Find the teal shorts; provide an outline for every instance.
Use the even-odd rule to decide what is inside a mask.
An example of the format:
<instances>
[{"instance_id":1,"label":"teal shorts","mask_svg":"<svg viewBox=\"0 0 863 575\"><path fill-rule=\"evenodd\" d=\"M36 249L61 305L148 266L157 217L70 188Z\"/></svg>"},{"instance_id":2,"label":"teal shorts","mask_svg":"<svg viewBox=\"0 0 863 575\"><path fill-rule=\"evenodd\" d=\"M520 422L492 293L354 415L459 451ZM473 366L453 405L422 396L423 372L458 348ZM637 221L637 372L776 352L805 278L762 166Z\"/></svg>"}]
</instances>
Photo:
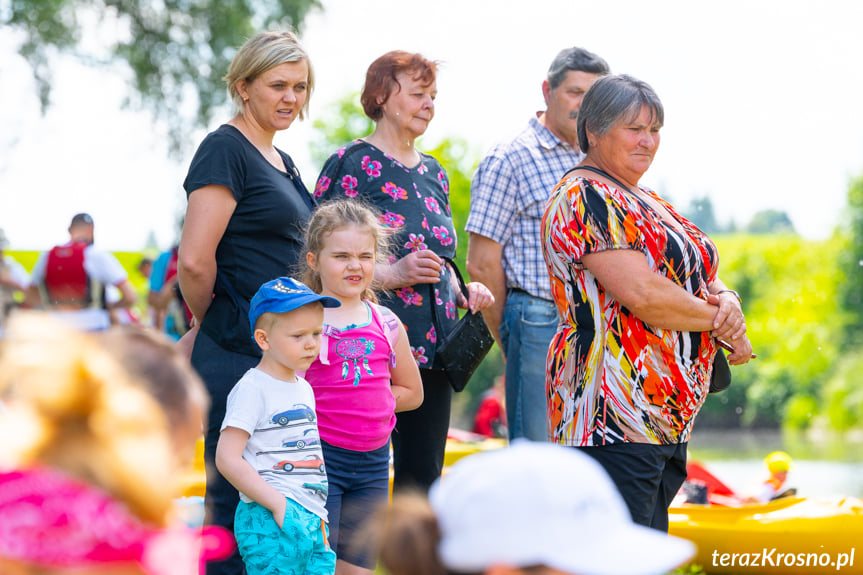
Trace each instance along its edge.
<instances>
[{"instance_id":1,"label":"teal shorts","mask_svg":"<svg viewBox=\"0 0 863 575\"><path fill-rule=\"evenodd\" d=\"M329 546L327 525L321 518L290 499L286 499L287 503L283 526L280 531L271 512L257 503L239 503L236 510L234 527L238 548L245 564L248 575L331 575L335 572L336 554Z\"/></svg>"}]
</instances>

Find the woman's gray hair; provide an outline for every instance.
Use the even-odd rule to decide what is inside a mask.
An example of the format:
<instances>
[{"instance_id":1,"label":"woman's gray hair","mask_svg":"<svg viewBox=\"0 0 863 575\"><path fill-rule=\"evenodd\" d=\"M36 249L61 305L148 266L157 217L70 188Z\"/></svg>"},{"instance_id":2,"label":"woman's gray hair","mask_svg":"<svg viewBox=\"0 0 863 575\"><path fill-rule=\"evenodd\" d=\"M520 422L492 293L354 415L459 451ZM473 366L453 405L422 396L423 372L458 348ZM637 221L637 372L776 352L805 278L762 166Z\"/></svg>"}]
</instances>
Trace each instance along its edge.
<instances>
[{"instance_id":1,"label":"woman's gray hair","mask_svg":"<svg viewBox=\"0 0 863 575\"><path fill-rule=\"evenodd\" d=\"M630 121L638 116L643 105L651 111L651 123L661 127L664 122L664 111L661 101L651 86L645 82L628 75L608 75L596 81L586 93L582 102L577 121L577 135L579 147L585 154L589 151L588 130L597 137L604 135L621 121Z\"/></svg>"},{"instance_id":2,"label":"woman's gray hair","mask_svg":"<svg viewBox=\"0 0 863 575\"><path fill-rule=\"evenodd\" d=\"M230 96L238 110L244 110L244 102L236 86L241 81L251 82L259 75L281 64L305 61L308 67L308 74L307 97L298 115L303 120L308 112L310 101L314 86L314 75L311 62L306 51L295 34L289 31L281 31L275 30L259 33L248 40L243 44L234 57L227 73L223 79L227 84Z\"/></svg>"}]
</instances>

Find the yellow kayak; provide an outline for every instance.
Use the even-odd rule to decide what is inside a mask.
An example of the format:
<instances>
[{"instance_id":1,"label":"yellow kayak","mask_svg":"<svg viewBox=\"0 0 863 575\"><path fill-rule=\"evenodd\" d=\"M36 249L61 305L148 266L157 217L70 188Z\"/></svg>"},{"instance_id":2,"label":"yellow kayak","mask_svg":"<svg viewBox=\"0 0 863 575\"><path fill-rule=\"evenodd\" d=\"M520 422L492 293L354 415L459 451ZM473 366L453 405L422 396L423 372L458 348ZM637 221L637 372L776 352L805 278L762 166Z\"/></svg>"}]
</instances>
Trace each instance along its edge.
<instances>
[{"instance_id":1,"label":"yellow kayak","mask_svg":"<svg viewBox=\"0 0 863 575\"><path fill-rule=\"evenodd\" d=\"M795 498L778 499L763 505L745 505L737 507L710 505L686 505L669 508L669 533L692 541L698 546L698 553L693 562L703 567L706 573L746 574L837 573L863 573L863 500L851 497L833 499ZM448 467L465 456L481 451L499 448L507 444L502 438L471 441L450 438L447 442L444 465ZM197 444L195 464L186 474L182 496L204 496L206 485L203 452L203 438Z\"/></svg>"},{"instance_id":2,"label":"yellow kayak","mask_svg":"<svg viewBox=\"0 0 863 575\"><path fill-rule=\"evenodd\" d=\"M692 541L698 546L698 553L693 562L703 567L706 573L746 574L795 573L863 573L863 501L853 497L825 499L795 497L775 500L767 504L730 507L699 505L686 505L669 509L669 533Z\"/></svg>"}]
</instances>

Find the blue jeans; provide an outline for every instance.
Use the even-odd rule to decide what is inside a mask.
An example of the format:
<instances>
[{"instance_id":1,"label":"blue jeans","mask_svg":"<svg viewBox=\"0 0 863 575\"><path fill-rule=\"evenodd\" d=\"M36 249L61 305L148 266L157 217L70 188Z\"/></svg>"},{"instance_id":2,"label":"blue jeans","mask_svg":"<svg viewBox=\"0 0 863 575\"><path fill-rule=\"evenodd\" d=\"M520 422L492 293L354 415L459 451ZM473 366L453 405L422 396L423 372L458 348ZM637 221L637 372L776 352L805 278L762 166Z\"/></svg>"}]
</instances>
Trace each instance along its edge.
<instances>
[{"instance_id":1,"label":"blue jeans","mask_svg":"<svg viewBox=\"0 0 863 575\"><path fill-rule=\"evenodd\" d=\"M520 290L510 290L505 304L500 332L506 360L505 376L507 421L510 440L521 437L536 441L548 441L546 383L545 385L546 362L549 345L558 327L558 314L553 302L532 296Z\"/></svg>"},{"instance_id":2,"label":"blue jeans","mask_svg":"<svg viewBox=\"0 0 863 575\"><path fill-rule=\"evenodd\" d=\"M387 505L389 486L389 443L380 448L366 452L355 451L337 447L322 440L321 444L326 465L328 492L325 505L328 513L329 529L329 543L339 559L367 569L375 569L376 558L359 537L365 528L365 523L375 511Z\"/></svg>"}]
</instances>

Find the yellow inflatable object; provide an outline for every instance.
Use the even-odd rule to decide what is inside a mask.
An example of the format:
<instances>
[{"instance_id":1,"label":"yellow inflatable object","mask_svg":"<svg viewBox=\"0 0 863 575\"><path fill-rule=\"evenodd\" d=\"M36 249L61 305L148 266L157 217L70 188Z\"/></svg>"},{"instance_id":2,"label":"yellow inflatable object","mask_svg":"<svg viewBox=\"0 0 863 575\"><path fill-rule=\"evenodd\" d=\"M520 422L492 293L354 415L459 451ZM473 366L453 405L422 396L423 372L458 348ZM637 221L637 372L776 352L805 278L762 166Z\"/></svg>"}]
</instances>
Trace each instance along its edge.
<instances>
[{"instance_id":1,"label":"yellow inflatable object","mask_svg":"<svg viewBox=\"0 0 863 575\"><path fill-rule=\"evenodd\" d=\"M795 573L863 573L863 500L851 497L832 499L796 498L779 499L763 505L746 505L739 507L688 505L669 508L669 533L693 541L699 550L692 562L702 566L706 573L746 574Z\"/></svg>"},{"instance_id":2,"label":"yellow inflatable object","mask_svg":"<svg viewBox=\"0 0 863 575\"><path fill-rule=\"evenodd\" d=\"M491 438L478 441L464 441L451 438L447 440L445 451L443 464L445 468L452 465L460 459L468 455L481 451L494 449L498 449L507 445L506 439L499 439Z\"/></svg>"},{"instance_id":3,"label":"yellow inflatable object","mask_svg":"<svg viewBox=\"0 0 863 575\"><path fill-rule=\"evenodd\" d=\"M181 482L181 497L205 496L206 488L206 476L204 458L204 439L202 437L197 440L195 451L195 457L193 465L185 474Z\"/></svg>"}]
</instances>

